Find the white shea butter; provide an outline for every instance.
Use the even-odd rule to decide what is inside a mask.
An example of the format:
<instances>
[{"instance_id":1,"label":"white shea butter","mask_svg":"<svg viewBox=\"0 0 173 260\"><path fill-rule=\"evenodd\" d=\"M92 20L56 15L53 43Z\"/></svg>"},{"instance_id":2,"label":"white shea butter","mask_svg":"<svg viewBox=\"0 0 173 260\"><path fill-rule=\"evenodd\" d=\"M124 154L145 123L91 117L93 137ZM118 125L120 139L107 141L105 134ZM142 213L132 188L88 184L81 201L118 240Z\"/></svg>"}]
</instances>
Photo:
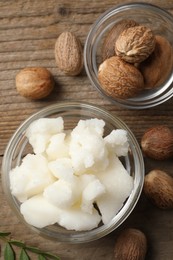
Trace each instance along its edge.
<instances>
[{"instance_id":1,"label":"white shea butter","mask_svg":"<svg viewBox=\"0 0 173 260\"><path fill-rule=\"evenodd\" d=\"M36 120L32 123L30 125L26 132L26 135L29 141L29 142L33 148L34 153L38 154L39 153L43 153L46 149L52 135L60 133L63 131L64 126L62 117L57 117L59 118L43 118Z\"/></svg>"},{"instance_id":2,"label":"white shea butter","mask_svg":"<svg viewBox=\"0 0 173 260\"><path fill-rule=\"evenodd\" d=\"M64 122L62 117L56 118L44 118L36 120L31 124L26 132L26 136L33 149L33 154L29 154L24 157L20 165L10 171L10 186L12 194L21 202L20 211L27 223L36 227L40 228L57 223L66 229L79 231L86 230L90 230L97 227L100 223L107 224L118 212L122 207L125 201L129 196L133 188L133 179L126 170L118 157L127 155L129 147L127 132L121 129L114 130L105 137L104 132L105 122L96 118L85 120L80 120L74 129L68 132L64 130Z\"/></svg>"},{"instance_id":3,"label":"white shea butter","mask_svg":"<svg viewBox=\"0 0 173 260\"><path fill-rule=\"evenodd\" d=\"M58 220L61 212L60 211L57 207L53 205L41 195L36 195L38 196L33 196L33 197L27 200L23 203L22 202L21 207L20 209L25 219L29 224L39 228L42 228L49 225L55 224Z\"/></svg>"},{"instance_id":4,"label":"white shea butter","mask_svg":"<svg viewBox=\"0 0 173 260\"><path fill-rule=\"evenodd\" d=\"M17 197L20 202L22 202L31 197L38 194L42 193L46 187L55 181L55 179L48 167L48 162L46 158L42 155L40 154L27 154L22 161L21 165L16 167L15 169L11 170L9 177L10 177L10 186L12 194Z\"/></svg>"}]
</instances>

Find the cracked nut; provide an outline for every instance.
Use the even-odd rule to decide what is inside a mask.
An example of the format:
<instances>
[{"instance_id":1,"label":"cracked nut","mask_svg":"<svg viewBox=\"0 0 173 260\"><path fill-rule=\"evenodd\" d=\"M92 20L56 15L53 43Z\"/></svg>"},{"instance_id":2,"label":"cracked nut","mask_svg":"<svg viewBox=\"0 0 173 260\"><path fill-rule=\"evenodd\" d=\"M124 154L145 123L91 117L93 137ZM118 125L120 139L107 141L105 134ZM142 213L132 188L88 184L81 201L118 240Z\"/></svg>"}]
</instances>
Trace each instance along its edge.
<instances>
[{"instance_id":1,"label":"cracked nut","mask_svg":"<svg viewBox=\"0 0 173 260\"><path fill-rule=\"evenodd\" d=\"M83 67L83 61L82 46L80 40L73 33L69 32L65 32L61 33L57 40L55 44L55 57L56 63L59 69L65 73L65 74L73 76L78 75L81 71Z\"/></svg>"},{"instance_id":2,"label":"cracked nut","mask_svg":"<svg viewBox=\"0 0 173 260\"><path fill-rule=\"evenodd\" d=\"M124 30L119 36L115 44L115 51L117 55L127 62L132 63L139 63L143 61L148 58L150 54L154 51L155 45L155 37L151 29L147 27L140 25L139 26L131 27L127 29Z\"/></svg>"},{"instance_id":3,"label":"cracked nut","mask_svg":"<svg viewBox=\"0 0 173 260\"><path fill-rule=\"evenodd\" d=\"M30 68L25 68L20 71L16 76L16 88L18 92L20 95L30 99L41 99L47 97L52 91L54 87L54 80L52 74L46 68L40 67L28 67Z\"/></svg>"},{"instance_id":4,"label":"cracked nut","mask_svg":"<svg viewBox=\"0 0 173 260\"><path fill-rule=\"evenodd\" d=\"M141 148L145 155L151 158L158 160L162 160L167 159L173 157L173 133L169 127L162 125L157 125L146 130L142 137L141 142Z\"/></svg>"},{"instance_id":5,"label":"cracked nut","mask_svg":"<svg viewBox=\"0 0 173 260\"><path fill-rule=\"evenodd\" d=\"M139 24L136 21L132 20L125 20L125 19L115 24L106 36L106 37L103 44L102 53L102 59L103 61L115 55L115 43L119 36L122 32L124 30L131 27L137 26Z\"/></svg>"},{"instance_id":6,"label":"cracked nut","mask_svg":"<svg viewBox=\"0 0 173 260\"><path fill-rule=\"evenodd\" d=\"M163 37L159 35L155 35L156 41L156 43L154 51L148 58L139 65L139 68L144 77L144 81L145 87L146 89L155 88L161 85L167 78L171 72L173 67L173 52L172 47L168 41L168 40Z\"/></svg>"},{"instance_id":7,"label":"cracked nut","mask_svg":"<svg viewBox=\"0 0 173 260\"><path fill-rule=\"evenodd\" d=\"M146 174L144 182L144 192L146 196L150 199L153 204L162 209L172 209L173 207L173 178L169 174L164 171L163 171L156 169L155 169Z\"/></svg>"},{"instance_id":8,"label":"cracked nut","mask_svg":"<svg viewBox=\"0 0 173 260\"><path fill-rule=\"evenodd\" d=\"M131 64L127 63L120 58L121 57L114 56L110 58L105 60L99 67L98 74L98 79L101 85L101 86L108 96L112 96L110 97L124 99L136 96L143 88L144 84L143 80L143 76L137 68Z\"/></svg>"},{"instance_id":9,"label":"cracked nut","mask_svg":"<svg viewBox=\"0 0 173 260\"><path fill-rule=\"evenodd\" d=\"M146 237L144 233L138 229L132 228L127 228L121 232L115 243L114 250L114 259L117 260L144 260L146 255L147 249L147 241Z\"/></svg>"}]
</instances>

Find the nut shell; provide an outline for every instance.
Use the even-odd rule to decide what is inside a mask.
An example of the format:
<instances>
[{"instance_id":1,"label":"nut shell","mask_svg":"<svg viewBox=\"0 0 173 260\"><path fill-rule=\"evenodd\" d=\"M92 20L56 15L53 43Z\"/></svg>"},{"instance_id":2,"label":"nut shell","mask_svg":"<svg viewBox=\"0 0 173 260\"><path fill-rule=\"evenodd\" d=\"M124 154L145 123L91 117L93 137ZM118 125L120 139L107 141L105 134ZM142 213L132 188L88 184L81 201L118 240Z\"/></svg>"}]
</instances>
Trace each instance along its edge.
<instances>
[{"instance_id":1,"label":"nut shell","mask_svg":"<svg viewBox=\"0 0 173 260\"><path fill-rule=\"evenodd\" d=\"M148 58L150 54L154 51L155 45L155 37L151 29L147 27L143 26L134 26L136 27L131 27L123 31L119 36L115 44L115 50L116 54L126 61L132 63L139 63L143 61Z\"/></svg>"},{"instance_id":2,"label":"nut shell","mask_svg":"<svg viewBox=\"0 0 173 260\"><path fill-rule=\"evenodd\" d=\"M56 63L59 69L65 73L65 74L73 76L78 75L81 71L83 67L83 59L82 46L80 40L73 33L69 32L65 32L61 33L57 40L55 44L55 57Z\"/></svg>"},{"instance_id":3,"label":"nut shell","mask_svg":"<svg viewBox=\"0 0 173 260\"><path fill-rule=\"evenodd\" d=\"M139 70L134 66L131 64L125 62L120 58L116 56L114 56L104 61L99 67L98 75L98 79L102 87L108 96L110 96L114 98L117 98L124 99L136 96L143 88L144 83L143 81L143 77Z\"/></svg>"},{"instance_id":4,"label":"nut shell","mask_svg":"<svg viewBox=\"0 0 173 260\"><path fill-rule=\"evenodd\" d=\"M52 74L46 68L40 67L28 67L30 68L25 68L20 71L16 76L16 88L20 95L30 99L41 99L47 97L52 91L54 87L54 80Z\"/></svg>"},{"instance_id":5,"label":"nut shell","mask_svg":"<svg viewBox=\"0 0 173 260\"><path fill-rule=\"evenodd\" d=\"M172 209L173 207L173 178L165 172L157 169L150 171L145 177L144 183L144 187L143 189L145 194L151 201L154 204L158 207L162 209Z\"/></svg>"},{"instance_id":6,"label":"nut shell","mask_svg":"<svg viewBox=\"0 0 173 260\"><path fill-rule=\"evenodd\" d=\"M141 148L145 155L151 158L158 160L162 160L170 158L173 156L173 133L169 127L163 125L159 125L150 128L146 130L142 137L141 142Z\"/></svg>"},{"instance_id":7,"label":"nut shell","mask_svg":"<svg viewBox=\"0 0 173 260\"><path fill-rule=\"evenodd\" d=\"M136 21L132 20L128 20L124 19L115 24L112 28L107 34L103 44L102 53L102 59L103 61L115 55L115 43L119 36L122 32L124 30L131 27L137 26L139 24Z\"/></svg>"},{"instance_id":8,"label":"nut shell","mask_svg":"<svg viewBox=\"0 0 173 260\"><path fill-rule=\"evenodd\" d=\"M147 240L145 234L141 231L137 229L132 228L128 228L123 231L122 232L118 238L115 244L114 251L114 259L117 260L144 260L146 255L147 249Z\"/></svg>"},{"instance_id":9,"label":"nut shell","mask_svg":"<svg viewBox=\"0 0 173 260\"><path fill-rule=\"evenodd\" d=\"M159 35L155 35L156 41L156 43L154 52L150 55L150 57L139 65L139 68L142 73L144 77L144 82L146 90L147 89L159 87L167 78L171 72L173 68L173 52L172 47L168 41L163 37Z\"/></svg>"}]
</instances>

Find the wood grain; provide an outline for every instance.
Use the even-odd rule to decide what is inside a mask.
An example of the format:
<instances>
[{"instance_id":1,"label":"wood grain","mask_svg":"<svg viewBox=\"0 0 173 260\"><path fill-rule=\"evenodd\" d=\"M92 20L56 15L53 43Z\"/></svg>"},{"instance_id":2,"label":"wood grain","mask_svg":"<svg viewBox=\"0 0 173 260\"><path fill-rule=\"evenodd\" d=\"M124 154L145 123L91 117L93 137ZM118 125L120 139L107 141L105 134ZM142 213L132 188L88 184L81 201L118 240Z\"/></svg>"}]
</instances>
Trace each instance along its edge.
<instances>
[{"instance_id":1,"label":"wood grain","mask_svg":"<svg viewBox=\"0 0 173 260\"><path fill-rule=\"evenodd\" d=\"M18 126L29 116L40 109L48 105L65 100L76 100L85 101L102 106L114 114L120 117L124 120L134 133L139 142L145 129L157 123L167 124L173 128L173 99L155 108L138 111L123 109L112 104L101 96L91 85L84 70L79 77L68 77L63 75L56 67L54 56L54 47L55 41L59 34L64 31L69 30L75 33L81 40L83 45L93 22L105 11L109 8L123 2L116 0L99 1L101 0L89 1L83 0L79 1L59 0L40 1L34 0L10 0L8 1L0 0L0 164L1 164L5 148L10 138ZM59 255L64 260L113 260L113 249L116 237L123 228L131 226L132 227L141 228L146 234L148 238L149 248L146 260L173 260L173 211L162 211L156 208L142 195L134 211L123 225L109 235L97 241L91 243L79 245L66 245L62 243L51 241L34 234L20 222L11 210L2 191L2 187L0 185L0 231L11 231L14 238L24 241L28 244L51 252ZM41 101L31 101L19 96L15 88L15 76L20 69L30 66L43 66L49 69L52 73L56 82L56 86L52 94L47 98ZM146 172L155 167L166 170L173 175L172 170L172 160L159 163L145 158ZM167 10L173 14L173 0L154 0L152 1L142 1L158 5ZM123 1L127 3L132 1ZM35 259L33 255L31 259Z\"/></svg>"}]
</instances>

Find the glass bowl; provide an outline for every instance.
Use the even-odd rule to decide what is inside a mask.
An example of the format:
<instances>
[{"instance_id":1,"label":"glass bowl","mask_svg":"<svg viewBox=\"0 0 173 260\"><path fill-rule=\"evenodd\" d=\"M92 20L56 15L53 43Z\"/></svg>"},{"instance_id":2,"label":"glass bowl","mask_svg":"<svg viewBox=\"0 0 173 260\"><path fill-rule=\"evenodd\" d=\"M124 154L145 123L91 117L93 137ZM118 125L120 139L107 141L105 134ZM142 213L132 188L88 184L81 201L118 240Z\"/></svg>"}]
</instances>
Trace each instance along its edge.
<instances>
[{"instance_id":1,"label":"glass bowl","mask_svg":"<svg viewBox=\"0 0 173 260\"><path fill-rule=\"evenodd\" d=\"M143 90L139 95L133 98L125 99L118 99L112 98L106 94L106 93L102 88L97 78L98 68L102 61L101 55L103 42L107 34L115 24L122 20L127 19L127 20L131 19L143 25L151 28L155 34L158 34L165 37L170 43L173 47L173 16L166 11L156 6L150 4L144 3L132 3L128 4L120 5L114 7L110 9L104 13L96 20L91 29L88 35L85 43L84 54L84 61L86 72L92 85L106 98L116 105L130 109L143 109L153 107L158 105L166 101L172 97L173 93L173 88L172 84L173 80L173 73L171 69L170 74L163 84L156 88ZM165 63L169 62L169 60L166 60Z\"/></svg>"},{"instance_id":2,"label":"glass bowl","mask_svg":"<svg viewBox=\"0 0 173 260\"><path fill-rule=\"evenodd\" d=\"M140 196L142 190L144 178L144 165L142 153L138 144L138 143L133 134L124 122L117 117L112 115L107 111L96 106L87 103L73 102L62 102L45 108L34 114L21 124L12 137L8 144L3 158L2 167L2 179L3 189L10 206L20 219L22 221L33 230L42 235L48 238L63 242L74 243L82 243L91 241L102 237L111 232L124 222L134 208ZM81 119L99 118L105 121L105 132L107 136L113 129L124 129L128 132L129 146L129 151L127 156L122 161L129 174L133 177L134 183L133 190L121 209L108 224L100 226L92 230L79 232L75 231L70 231L56 224L42 228L37 228L27 224L20 212L20 202L11 194L9 177L9 173L12 168L21 164L21 160L27 153L32 152L31 147L25 135L26 130L33 121L40 118L49 117L47 118L62 116L64 120L65 129L73 129L77 122Z\"/></svg>"}]
</instances>

